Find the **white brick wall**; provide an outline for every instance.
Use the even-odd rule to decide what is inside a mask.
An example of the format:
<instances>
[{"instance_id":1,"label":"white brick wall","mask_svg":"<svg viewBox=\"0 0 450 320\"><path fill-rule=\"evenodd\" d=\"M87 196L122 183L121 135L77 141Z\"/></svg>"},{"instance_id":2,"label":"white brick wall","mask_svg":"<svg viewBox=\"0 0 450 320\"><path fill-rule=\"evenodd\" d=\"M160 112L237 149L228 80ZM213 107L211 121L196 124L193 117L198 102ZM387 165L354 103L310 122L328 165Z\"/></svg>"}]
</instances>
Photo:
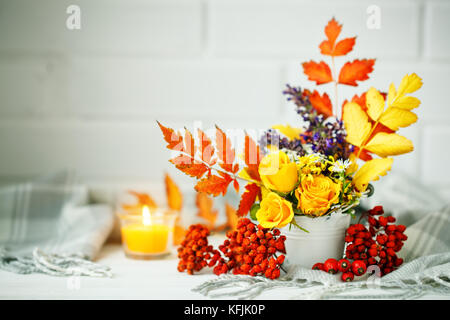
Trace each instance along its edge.
<instances>
[{"instance_id":1,"label":"white brick wall","mask_svg":"<svg viewBox=\"0 0 450 320\"><path fill-rule=\"evenodd\" d=\"M195 121L202 121L204 128L216 123L225 128L263 128L275 123L297 123L293 107L285 102L281 92L286 83L312 87L301 71L300 62L319 58L318 45L323 38L323 28L332 15L344 25L342 36L358 36L355 49L349 58L378 58L370 80L357 88L344 88L339 96L347 97L373 86L386 90L391 82L398 84L404 74L416 72L424 79L424 85L419 94L423 103L418 111L420 118L416 125L403 131L415 144L415 153L397 157L393 170L403 171L417 176L425 183L442 190L442 195L448 197L450 193L450 174L448 169L450 130L450 108L448 104L448 78L450 74L450 1L404 0L396 1L322 0L316 1L288 0L97 0L0 0L0 181L12 181L61 168L72 168L99 190L105 186L138 184L161 186L164 171L168 170L188 190L192 185L190 179L174 172L167 162L169 156L155 122L156 118L173 127L192 126ZM81 30L70 31L65 27L66 9L69 4L78 4L81 9ZM368 6L374 4L381 8L381 30L370 30L366 25ZM322 90L332 89L323 85Z\"/></svg>"}]
</instances>

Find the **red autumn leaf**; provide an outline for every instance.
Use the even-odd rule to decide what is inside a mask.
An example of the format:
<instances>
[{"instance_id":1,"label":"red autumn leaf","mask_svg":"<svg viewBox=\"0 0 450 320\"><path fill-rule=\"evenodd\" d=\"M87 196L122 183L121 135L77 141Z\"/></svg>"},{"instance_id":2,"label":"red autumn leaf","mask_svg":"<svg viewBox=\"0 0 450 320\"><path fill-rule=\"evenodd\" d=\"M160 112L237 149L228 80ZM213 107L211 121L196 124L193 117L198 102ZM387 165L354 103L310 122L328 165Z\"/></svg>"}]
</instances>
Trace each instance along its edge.
<instances>
[{"instance_id":1,"label":"red autumn leaf","mask_svg":"<svg viewBox=\"0 0 450 320\"><path fill-rule=\"evenodd\" d=\"M332 116L332 104L330 99L326 92L321 96L317 90L315 90L309 97L311 104L318 113L323 115L327 117Z\"/></svg>"},{"instance_id":2,"label":"red autumn leaf","mask_svg":"<svg viewBox=\"0 0 450 320\"><path fill-rule=\"evenodd\" d=\"M239 184L237 180L235 178L233 181L233 186L236 192L238 193L239 191Z\"/></svg>"},{"instance_id":3,"label":"red autumn leaf","mask_svg":"<svg viewBox=\"0 0 450 320\"><path fill-rule=\"evenodd\" d=\"M200 144L199 148L200 150L200 154L201 160L211 166L215 164L216 161L212 159L213 156L215 152L213 145L212 147L212 142L210 139L202 130L198 129L198 133Z\"/></svg>"},{"instance_id":4,"label":"red autumn leaf","mask_svg":"<svg viewBox=\"0 0 450 320\"><path fill-rule=\"evenodd\" d=\"M226 135L220 128L216 126L216 140L217 152L218 158L223 162L219 164L224 170L229 172L233 172L233 165L235 158L235 153L230 140Z\"/></svg>"},{"instance_id":5,"label":"red autumn leaf","mask_svg":"<svg viewBox=\"0 0 450 320\"><path fill-rule=\"evenodd\" d=\"M260 196L261 191L260 187L255 184L251 183L252 184L247 184L245 188L247 190L242 194L241 198L237 212L237 215L240 217L245 216L250 210L252 206L255 202L258 196Z\"/></svg>"},{"instance_id":6,"label":"red autumn leaf","mask_svg":"<svg viewBox=\"0 0 450 320\"><path fill-rule=\"evenodd\" d=\"M164 139L168 144L166 147L169 149L177 151L183 151L183 138L180 134L175 132L173 129L163 126L162 124L157 121L158 124L163 134L164 138Z\"/></svg>"},{"instance_id":7,"label":"red autumn leaf","mask_svg":"<svg viewBox=\"0 0 450 320\"><path fill-rule=\"evenodd\" d=\"M356 81L363 81L369 79L368 74L373 71L373 66L375 62L375 59L365 59L361 60L357 59L351 62L348 62L341 68L338 83L353 86L357 86Z\"/></svg>"},{"instance_id":8,"label":"red autumn leaf","mask_svg":"<svg viewBox=\"0 0 450 320\"><path fill-rule=\"evenodd\" d=\"M317 63L311 60L310 62L305 62L302 64L304 71L304 73L308 76L308 80L315 81L317 85L328 83L332 81L332 76L330 67L324 62Z\"/></svg>"},{"instance_id":9,"label":"red autumn leaf","mask_svg":"<svg viewBox=\"0 0 450 320\"><path fill-rule=\"evenodd\" d=\"M347 38L342 40L337 43L333 50L332 55L333 56L341 56L345 55L351 51L352 51L353 47L355 43L355 37L351 37L353 38Z\"/></svg>"},{"instance_id":10,"label":"red autumn leaf","mask_svg":"<svg viewBox=\"0 0 450 320\"><path fill-rule=\"evenodd\" d=\"M216 196L221 195L219 194L225 195L227 191L228 185L234 180L229 175L221 173L221 176L214 175L204 178L198 182L194 189L198 192L202 192Z\"/></svg>"}]
</instances>

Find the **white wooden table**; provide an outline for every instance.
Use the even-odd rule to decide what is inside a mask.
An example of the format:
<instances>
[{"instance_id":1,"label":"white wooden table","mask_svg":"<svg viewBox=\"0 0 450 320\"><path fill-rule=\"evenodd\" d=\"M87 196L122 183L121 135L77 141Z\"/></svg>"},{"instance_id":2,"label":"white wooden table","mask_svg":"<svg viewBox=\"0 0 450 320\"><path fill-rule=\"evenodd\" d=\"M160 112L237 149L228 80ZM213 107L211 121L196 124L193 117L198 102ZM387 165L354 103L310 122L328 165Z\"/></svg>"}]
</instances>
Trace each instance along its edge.
<instances>
[{"instance_id":1,"label":"white wooden table","mask_svg":"<svg viewBox=\"0 0 450 320\"><path fill-rule=\"evenodd\" d=\"M207 268L201 272L192 276L177 271L177 259L175 254L160 260L135 260L126 258L120 244L106 244L98 257L97 262L110 266L114 274L114 278L68 277L55 277L41 274L21 275L8 272L0 271L0 299L165 299L176 300L187 299L191 300L208 299L202 295L191 291L191 289L207 280L216 278L211 269ZM297 295L300 289L283 289L264 292L258 299L287 299ZM449 296L433 296L429 295L422 298L429 299L449 299ZM210 239L213 244L221 241L221 239Z\"/></svg>"}]
</instances>

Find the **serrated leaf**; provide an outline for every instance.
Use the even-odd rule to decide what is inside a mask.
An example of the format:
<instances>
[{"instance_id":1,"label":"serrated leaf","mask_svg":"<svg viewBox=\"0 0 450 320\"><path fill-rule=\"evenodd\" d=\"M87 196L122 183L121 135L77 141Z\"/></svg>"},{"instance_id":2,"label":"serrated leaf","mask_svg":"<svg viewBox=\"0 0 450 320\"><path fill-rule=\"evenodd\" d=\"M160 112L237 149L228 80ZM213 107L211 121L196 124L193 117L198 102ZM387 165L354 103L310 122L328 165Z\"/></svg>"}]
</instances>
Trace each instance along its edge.
<instances>
[{"instance_id":1,"label":"serrated leaf","mask_svg":"<svg viewBox=\"0 0 450 320\"><path fill-rule=\"evenodd\" d=\"M247 184L245 188L247 190L242 194L241 198L237 212L237 215L240 217L245 216L250 210L252 206L260 195L261 191L260 187L255 184L251 183Z\"/></svg>"},{"instance_id":2,"label":"serrated leaf","mask_svg":"<svg viewBox=\"0 0 450 320\"><path fill-rule=\"evenodd\" d=\"M194 158L195 152L195 142L193 137L189 130L185 128L184 148L184 152L188 154L193 158Z\"/></svg>"},{"instance_id":3,"label":"serrated leaf","mask_svg":"<svg viewBox=\"0 0 450 320\"><path fill-rule=\"evenodd\" d=\"M394 133L386 133L382 132L377 134L366 144L365 148L369 151L374 153L381 157L385 157L394 155L398 155L410 152L413 150L413 143L408 139L404 137Z\"/></svg>"},{"instance_id":4,"label":"serrated leaf","mask_svg":"<svg viewBox=\"0 0 450 320\"><path fill-rule=\"evenodd\" d=\"M308 80L315 81L317 85L328 83L332 81L332 75L330 67L326 63L322 61L319 63L317 63L313 61L309 61L302 64L304 71L304 73L308 76Z\"/></svg>"},{"instance_id":5,"label":"serrated leaf","mask_svg":"<svg viewBox=\"0 0 450 320\"><path fill-rule=\"evenodd\" d=\"M212 142L210 138L200 129L198 129L199 144L200 156L201 160L211 166L215 164L215 160L213 160L213 156L215 152L215 150L213 146L212 147Z\"/></svg>"},{"instance_id":6,"label":"serrated leaf","mask_svg":"<svg viewBox=\"0 0 450 320\"><path fill-rule=\"evenodd\" d=\"M168 206L171 209L177 211L181 211L182 208L183 198L182 194L180 190L176 184L168 174L166 172L165 176L165 180L166 194Z\"/></svg>"},{"instance_id":7,"label":"serrated leaf","mask_svg":"<svg viewBox=\"0 0 450 320\"><path fill-rule=\"evenodd\" d=\"M164 126L159 122L157 120L157 123L159 126L163 134L164 140L168 143L166 147L171 150L179 151L183 151L183 137L172 129Z\"/></svg>"},{"instance_id":8,"label":"serrated leaf","mask_svg":"<svg viewBox=\"0 0 450 320\"><path fill-rule=\"evenodd\" d=\"M344 124L347 134L346 140L350 143L358 147L362 147L361 146L367 138L371 130L371 125L368 119L367 115L358 104L353 102L348 102L344 107L344 113L343 118Z\"/></svg>"},{"instance_id":9,"label":"serrated leaf","mask_svg":"<svg viewBox=\"0 0 450 320\"><path fill-rule=\"evenodd\" d=\"M375 59L365 59L361 60L357 59L353 61L345 63L341 70L340 70L338 82L342 84L353 86L357 86L358 85L356 81L363 81L369 79L369 75L373 70L373 66L375 62Z\"/></svg>"},{"instance_id":10,"label":"serrated leaf","mask_svg":"<svg viewBox=\"0 0 450 320\"><path fill-rule=\"evenodd\" d=\"M391 105L394 100L396 96L396 89L394 84L392 83L391 83L388 94L387 99L387 103L388 107L391 106Z\"/></svg>"},{"instance_id":11,"label":"serrated leaf","mask_svg":"<svg viewBox=\"0 0 450 320\"><path fill-rule=\"evenodd\" d=\"M328 40L331 44L333 46L342 29L342 25L337 22L334 17L333 17L326 25L324 30Z\"/></svg>"},{"instance_id":12,"label":"serrated leaf","mask_svg":"<svg viewBox=\"0 0 450 320\"><path fill-rule=\"evenodd\" d=\"M417 91L423 85L422 80L417 74L413 73L410 75L405 75L402 80L398 88L397 92L397 96L401 96L407 94Z\"/></svg>"},{"instance_id":13,"label":"serrated leaf","mask_svg":"<svg viewBox=\"0 0 450 320\"><path fill-rule=\"evenodd\" d=\"M395 107L407 110L411 110L418 107L419 106L421 102L418 98L409 96L402 96L394 100L390 105L391 107Z\"/></svg>"},{"instance_id":14,"label":"serrated leaf","mask_svg":"<svg viewBox=\"0 0 450 320\"><path fill-rule=\"evenodd\" d=\"M234 180L228 175L220 172L221 176L212 175L203 179L199 181L195 187L196 192L202 192L216 196L221 195L219 194L225 195L227 191L228 185Z\"/></svg>"},{"instance_id":15,"label":"serrated leaf","mask_svg":"<svg viewBox=\"0 0 450 320\"><path fill-rule=\"evenodd\" d=\"M384 176L390 170L392 166L393 160L392 158L384 158L380 159L373 159L368 161L358 170L353 178L352 182L356 189L361 192L365 191L369 183L372 181L378 180L380 176Z\"/></svg>"},{"instance_id":16,"label":"serrated leaf","mask_svg":"<svg viewBox=\"0 0 450 320\"><path fill-rule=\"evenodd\" d=\"M379 91L372 87L367 91L366 96L366 100L367 112L370 117L373 121L377 121L382 113L383 113L385 105L385 102L383 97L379 92Z\"/></svg>"},{"instance_id":17,"label":"serrated leaf","mask_svg":"<svg viewBox=\"0 0 450 320\"><path fill-rule=\"evenodd\" d=\"M314 89L314 92L309 96L309 100L314 109L320 114L324 115L325 117L329 117L333 115L332 106L331 100L330 99L327 93L320 95L318 91Z\"/></svg>"},{"instance_id":18,"label":"serrated leaf","mask_svg":"<svg viewBox=\"0 0 450 320\"><path fill-rule=\"evenodd\" d=\"M213 206L214 202L213 201L207 194L202 192L198 192L196 196L196 205L198 210L197 215L205 220L209 229L214 229L218 215L218 210L214 209Z\"/></svg>"},{"instance_id":19,"label":"serrated leaf","mask_svg":"<svg viewBox=\"0 0 450 320\"><path fill-rule=\"evenodd\" d=\"M350 37L352 38L347 38L342 40L337 43L334 49L331 54L331 56L342 56L347 54L352 51L353 47L355 43L356 38L354 37Z\"/></svg>"},{"instance_id":20,"label":"serrated leaf","mask_svg":"<svg viewBox=\"0 0 450 320\"><path fill-rule=\"evenodd\" d=\"M418 118L416 114L410 111L403 109L395 107L389 107L382 115L378 121L392 130L397 131L401 127L406 127L416 122Z\"/></svg>"},{"instance_id":21,"label":"serrated leaf","mask_svg":"<svg viewBox=\"0 0 450 320\"><path fill-rule=\"evenodd\" d=\"M230 140L226 135L220 128L216 126L216 137L217 157L223 162L219 164L224 170L229 172L233 172L233 163L235 159L235 152L233 148L232 149L232 144Z\"/></svg>"}]
</instances>

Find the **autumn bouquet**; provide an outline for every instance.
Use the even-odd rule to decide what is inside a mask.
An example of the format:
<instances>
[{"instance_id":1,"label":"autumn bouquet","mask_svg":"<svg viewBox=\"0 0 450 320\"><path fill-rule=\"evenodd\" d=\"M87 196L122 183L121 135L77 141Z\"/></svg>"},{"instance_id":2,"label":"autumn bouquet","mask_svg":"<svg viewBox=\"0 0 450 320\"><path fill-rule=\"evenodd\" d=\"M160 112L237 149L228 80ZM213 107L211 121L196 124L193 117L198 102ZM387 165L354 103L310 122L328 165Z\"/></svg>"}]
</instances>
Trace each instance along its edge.
<instances>
[{"instance_id":1,"label":"autumn bouquet","mask_svg":"<svg viewBox=\"0 0 450 320\"><path fill-rule=\"evenodd\" d=\"M356 59L346 63L337 71L335 60L353 50L356 37L345 38L338 41L342 27L333 17L325 28L326 39L319 46L321 54L327 57L331 63L310 61L302 64L304 73L317 85L331 84L334 92L334 104L327 93L288 85L284 93L289 101L293 102L300 119L298 126L276 125L255 140L245 132L243 152L237 156L229 137L222 129L216 126L215 137L209 137L199 128L196 139L189 130L177 131L159 124L168 148L178 153L171 161L182 172L197 179L195 190L215 196L226 194L231 184L238 193L241 181L245 183L237 213L241 217L248 215L262 228L269 229L295 226L300 232L311 231L298 223L297 217L321 218L339 214L351 213L362 197L368 196L373 190L371 182L386 174L391 168L394 156L413 151L413 143L396 132L401 128L406 127L417 121L417 115L410 110L419 107L420 100L410 95L421 87L422 81L416 74L406 75L397 87L392 83L386 93L372 88L339 104L338 89L341 85L357 87L359 82L368 80L376 59Z\"/></svg>"}]
</instances>

